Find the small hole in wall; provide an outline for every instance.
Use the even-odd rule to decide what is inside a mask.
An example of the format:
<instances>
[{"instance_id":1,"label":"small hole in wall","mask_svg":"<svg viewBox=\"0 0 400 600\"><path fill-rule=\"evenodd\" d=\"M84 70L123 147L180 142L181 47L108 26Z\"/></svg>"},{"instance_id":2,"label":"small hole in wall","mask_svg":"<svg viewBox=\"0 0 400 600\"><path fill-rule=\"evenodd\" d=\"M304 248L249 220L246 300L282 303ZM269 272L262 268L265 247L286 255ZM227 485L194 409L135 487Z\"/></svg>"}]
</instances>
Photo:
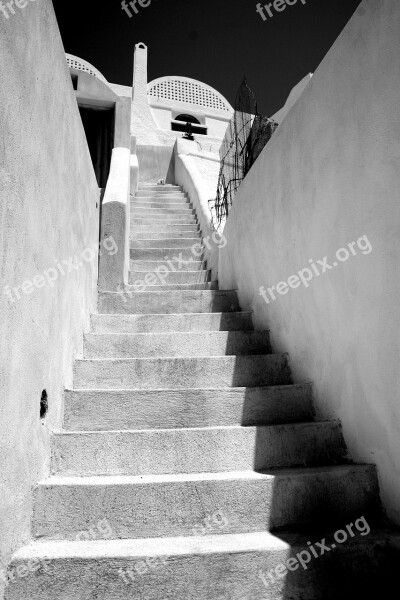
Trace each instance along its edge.
<instances>
[{"instance_id":1,"label":"small hole in wall","mask_svg":"<svg viewBox=\"0 0 400 600\"><path fill-rule=\"evenodd\" d=\"M47 391L43 390L41 395L40 406L40 417L42 420L46 417L48 410L48 398Z\"/></svg>"}]
</instances>

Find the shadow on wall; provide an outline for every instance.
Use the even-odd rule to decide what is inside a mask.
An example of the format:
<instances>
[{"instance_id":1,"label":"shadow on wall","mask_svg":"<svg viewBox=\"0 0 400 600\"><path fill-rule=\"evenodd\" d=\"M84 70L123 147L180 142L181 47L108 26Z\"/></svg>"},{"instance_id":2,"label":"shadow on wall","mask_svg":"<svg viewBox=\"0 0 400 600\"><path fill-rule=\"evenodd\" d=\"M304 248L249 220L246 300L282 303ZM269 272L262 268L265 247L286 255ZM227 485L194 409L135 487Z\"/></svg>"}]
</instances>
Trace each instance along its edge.
<instances>
[{"instance_id":1,"label":"shadow on wall","mask_svg":"<svg viewBox=\"0 0 400 600\"><path fill-rule=\"evenodd\" d=\"M235 554L236 570L221 578L221 587L225 594L232 585L234 600L263 600L267 598L283 600L329 600L382 597L395 583L398 549L390 543L380 500L375 467L371 465L354 465L349 461L339 421L318 422L314 420L312 384L293 384L287 354L274 354L265 332L254 332L250 321L247 327L233 331L229 313L220 324L220 331L228 331L225 354L234 357L234 366L231 378L229 409L221 410L219 425L232 426L236 418L242 427L238 431L236 444L242 449L235 469L255 471L249 480L235 480L221 510L227 517L228 524L224 534L257 533L257 549L250 554ZM239 342L242 331L248 334L256 333L253 342ZM211 424L216 414L213 407L209 407L209 414L203 414L206 423ZM221 311L219 301L211 308L215 312ZM237 592L240 585L247 589Z\"/></svg>"}]
</instances>

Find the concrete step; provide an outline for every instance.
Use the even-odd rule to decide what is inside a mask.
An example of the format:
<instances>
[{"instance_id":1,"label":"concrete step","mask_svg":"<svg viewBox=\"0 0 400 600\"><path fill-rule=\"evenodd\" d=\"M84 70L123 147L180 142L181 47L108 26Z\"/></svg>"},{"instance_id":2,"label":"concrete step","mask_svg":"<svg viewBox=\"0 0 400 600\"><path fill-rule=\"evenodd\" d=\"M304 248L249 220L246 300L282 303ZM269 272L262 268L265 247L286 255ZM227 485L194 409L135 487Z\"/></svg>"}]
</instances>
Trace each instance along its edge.
<instances>
[{"instance_id":1,"label":"concrete step","mask_svg":"<svg viewBox=\"0 0 400 600\"><path fill-rule=\"evenodd\" d=\"M189 247L179 248L130 248L130 256L132 261L160 261L164 262L170 260L172 264L171 270L173 270L172 265L178 272L186 261L198 261L202 259L200 252L202 248L197 241L196 243Z\"/></svg>"},{"instance_id":2,"label":"concrete step","mask_svg":"<svg viewBox=\"0 0 400 600\"><path fill-rule=\"evenodd\" d=\"M157 189L162 186L164 188L171 188L182 189L182 186L175 184L169 183L159 184L156 182L139 182L138 187L140 189L155 188Z\"/></svg>"},{"instance_id":3,"label":"concrete step","mask_svg":"<svg viewBox=\"0 0 400 600\"><path fill-rule=\"evenodd\" d=\"M14 556L11 566L11 573L24 572L7 589L6 600L124 600L128 598L138 600L282 600L353 600L357 598L392 598L397 584L397 568L400 556L400 534L397 529L374 526L369 533L362 520L354 520L352 533L344 544L335 542L334 531L328 528L301 534L291 531L282 532L278 535L267 532L255 532L244 534L199 535L194 537L184 537L125 540L65 541L35 541L19 550ZM311 539L317 557L311 556L309 545ZM329 549L321 550L317 544L323 540ZM290 570L284 565L291 557Z\"/></svg>"},{"instance_id":4,"label":"concrete step","mask_svg":"<svg viewBox=\"0 0 400 600\"><path fill-rule=\"evenodd\" d=\"M210 389L204 388L167 390L70 390L65 392L64 428L68 430L136 430L160 428L164 429L226 426L278 424L309 421L313 419L312 390L310 383L297 385L250 388L228 388Z\"/></svg>"},{"instance_id":5,"label":"concrete step","mask_svg":"<svg viewBox=\"0 0 400 600\"><path fill-rule=\"evenodd\" d=\"M164 284L148 285L144 284L142 279L140 279L135 281L131 286L127 286L128 293L133 292L142 292L165 291L186 291L195 290L199 291L216 290L218 289L218 283L217 281L205 283L200 283L182 284L174 283L170 284L168 281Z\"/></svg>"},{"instance_id":6,"label":"concrete step","mask_svg":"<svg viewBox=\"0 0 400 600\"><path fill-rule=\"evenodd\" d=\"M184 192L169 190L162 191L158 190L159 191L149 190L139 190L132 199L150 198L154 199L167 198L171 200L186 198L187 200L188 196Z\"/></svg>"},{"instance_id":7,"label":"concrete step","mask_svg":"<svg viewBox=\"0 0 400 600\"><path fill-rule=\"evenodd\" d=\"M205 313L236 312L240 310L236 291L202 290L187 290L144 292L134 292L129 289L122 292L99 292L98 308L100 313L111 314L172 314Z\"/></svg>"},{"instance_id":8,"label":"concrete step","mask_svg":"<svg viewBox=\"0 0 400 600\"><path fill-rule=\"evenodd\" d=\"M146 206L139 206L132 203L131 208L131 216L134 216L148 218L162 218L165 216L171 216L175 217L186 216L195 216L196 214L195 210L189 206L183 205L179 208L165 206L161 208L150 208Z\"/></svg>"},{"instance_id":9,"label":"concrete step","mask_svg":"<svg viewBox=\"0 0 400 600\"><path fill-rule=\"evenodd\" d=\"M162 203L161 207L169 205L175 206L173 205L183 206L190 205L190 200L187 195L180 195L174 194L173 197L163 194L165 195L157 195L141 197L131 197L131 207L133 203L138 203L142 204L146 206L151 206L153 203L158 204Z\"/></svg>"},{"instance_id":10,"label":"concrete step","mask_svg":"<svg viewBox=\"0 0 400 600\"><path fill-rule=\"evenodd\" d=\"M131 208L130 212L131 218L140 219L162 219L164 218L172 220L180 220L184 218L195 219L196 215L195 210L188 205L183 205L179 208L172 208L169 206L165 206L162 208L139 207L131 203Z\"/></svg>"},{"instance_id":11,"label":"concrete step","mask_svg":"<svg viewBox=\"0 0 400 600\"><path fill-rule=\"evenodd\" d=\"M130 262L131 270L135 272L146 273L152 273L157 272L158 267L164 267L173 273L170 263L164 260L158 261L137 260L133 260ZM207 262L198 260L190 260L192 261L178 262L177 267L179 263L179 272L184 271L200 271L207 270ZM179 251L175 253L179 257ZM163 268L161 272L164 270Z\"/></svg>"},{"instance_id":12,"label":"concrete step","mask_svg":"<svg viewBox=\"0 0 400 600\"><path fill-rule=\"evenodd\" d=\"M91 389L168 389L198 387L207 387L211 381L214 387L255 387L273 385L284 385L292 383L287 356L282 354L268 355L264 354L260 356L227 356L188 358L152 358L76 360L74 367L74 388Z\"/></svg>"},{"instance_id":13,"label":"concrete step","mask_svg":"<svg viewBox=\"0 0 400 600\"><path fill-rule=\"evenodd\" d=\"M90 333L84 335L84 358L88 359L107 358L147 358L170 357L199 357L233 355L258 355L271 353L269 331L232 331L230 332L173 332L169 333L103 334L96 334Z\"/></svg>"},{"instance_id":14,"label":"concrete step","mask_svg":"<svg viewBox=\"0 0 400 600\"><path fill-rule=\"evenodd\" d=\"M130 239L130 245L131 249L158 248L164 249L165 248L176 250L182 248L193 247L201 242L201 237L199 233L195 238L195 234L187 234L181 233L180 237L173 238L163 237L160 236L168 234L157 234L161 237L156 238L150 238L150 235L158 235L156 234L148 234L144 240L143 237L144 233L139 237L135 235L135 237Z\"/></svg>"},{"instance_id":15,"label":"concrete step","mask_svg":"<svg viewBox=\"0 0 400 600\"><path fill-rule=\"evenodd\" d=\"M172 225L189 225L193 226L198 224L194 215L189 214L188 216L182 215L167 215L156 214L153 216L148 215L147 212L143 216L139 216L133 213L130 218L131 227L143 225L151 225L160 222L161 224Z\"/></svg>"},{"instance_id":16,"label":"concrete step","mask_svg":"<svg viewBox=\"0 0 400 600\"><path fill-rule=\"evenodd\" d=\"M88 521L94 524L106 520L110 527L110 539L147 538L200 535L207 532L214 535L256 532L291 526L335 524L340 527L363 515L371 523L381 517L377 476L375 467L370 465L344 465L336 466L274 470L267 472L246 471L242 472L159 475L135 477L124 476L110 477L52 477L40 483L35 490L33 524L33 537L40 538L75 540L78 535L82 539L88 528ZM206 515L214 516L200 526Z\"/></svg>"},{"instance_id":17,"label":"concrete step","mask_svg":"<svg viewBox=\"0 0 400 600\"><path fill-rule=\"evenodd\" d=\"M249 331L253 330L252 318L252 312L238 312L234 313L205 313L184 314L127 315L92 314L91 318L91 333L135 333L176 332L221 331Z\"/></svg>"},{"instance_id":18,"label":"concrete step","mask_svg":"<svg viewBox=\"0 0 400 600\"><path fill-rule=\"evenodd\" d=\"M199 234L200 228L198 224L193 225L181 224L165 224L163 223L141 224L135 222L134 227L131 227L131 238L138 238L142 234L150 235L151 238L157 235L157 234L167 238L183 236L184 237L192 237L192 234Z\"/></svg>"},{"instance_id":19,"label":"concrete step","mask_svg":"<svg viewBox=\"0 0 400 600\"><path fill-rule=\"evenodd\" d=\"M162 270L143 272L145 271L137 271L132 269L136 265L131 263L131 272L129 276L129 283L132 285L139 281L144 281L146 285L154 285L191 284L202 284L210 282L211 278L211 272L207 270L198 270L190 271L186 268L176 272L166 267ZM190 265L185 265L185 267L190 267Z\"/></svg>"},{"instance_id":20,"label":"concrete step","mask_svg":"<svg viewBox=\"0 0 400 600\"><path fill-rule=\"evenodd\" d=\"M180 186L149 186L145 187L139 187L134 196L150 192L158 195L169 194L175 194L173 193L181 194L185 193Z\"/></svg>"},{"instance_id":21,"label":"concrete step","mask_svg":"<svg viewBox=\"0 0 400 600\"><path fill-rule=\"evenodd\" d=\"M153 191L158 192L159 190L163 190L175 192L182 192L182 187L179 185L166 184L162 186L154 184L143 184L139 183L138 187L138 191L144 190L145 192L151 190L149 191Z\"/></svg>"},{"instance_id":22,"label":"concrete step","mask_svg":"<svg viewBox=\"0 0 400 600\"><path fill-rule=\"evenodd\" d=\"M70 476L121 475L141 476L180 473L204 473L271 469L299 466L324 466L345 462L346 451L340 424L334 421L249 427L217 427L213 428L131 431L55 432L52 438L52 452L51 473Z\"/></svg>"},{"instance_id":23,"label":"concrete step","mask_svg":"<svg viewBox=\"0 0 400 600\"><path fill-rule=\"evenodd\" d=\"M192 204L188 201L184 203L180 202L174 203L162 201L154 202L150 201L146 201L146 199L141 199L137 200L131 200L131 210L140 208L144 209L157 210L163 209L174 210L193 210Z\"/></svg>"}]
</instances>

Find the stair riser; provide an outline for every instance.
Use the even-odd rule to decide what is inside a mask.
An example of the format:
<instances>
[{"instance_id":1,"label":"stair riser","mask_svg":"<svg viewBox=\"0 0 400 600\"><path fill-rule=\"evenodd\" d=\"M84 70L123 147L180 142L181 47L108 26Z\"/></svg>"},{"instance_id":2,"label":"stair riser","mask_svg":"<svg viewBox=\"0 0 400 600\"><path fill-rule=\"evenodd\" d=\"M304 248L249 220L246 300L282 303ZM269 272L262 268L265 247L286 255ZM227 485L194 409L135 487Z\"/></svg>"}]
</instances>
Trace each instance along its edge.
<instances>
[{"instance_id":1,"label":"stair riser","mask_svg":"<svg viewBox=\"0 0 400 600\"><path fill-rule=\"evenodd\" d=\"M131 272L135 272L135 279L139 276L143 276L147 273L153 273L161 266L163 271L166 267L170 272L171 276L175 271L171 271L171 266L167 261L164 260L160 261L130 261ZM190 261L181 262L175 265L176 270L179 267L178 273L185 271L191 272L207 271L207 261L196 261L192 260ZM179 255L179 251L174 254ZM172 250L169 247L168 250Z\"/></svg>"},{"instance_id":2,"label":"stair riser","mask_svg":"<svg viewBox=\"0 0 400 600\"><path fill-rule=\"evenodd\" d=\"M253 329L251 313L241 313L227 313L179 315L92 315L91 320L91 333L133 333L172 332L229 331L245 331Z\"/></svg>"},{"instance_id":3,"label":"stair riser","mask_svg":"<svg viewBox=\"0 0 400 600\"><path fill-rule=\"evenodd\" d=\"M131 205L131 216L134 218L156 218L171 217L175 218L186 217L191 217L196 215L195 211L189 207L179 208L171 208L165 207L159 208L139 207L141 206Z\"/></svg>"},{"instance_id":4,"label":"stair riser","mask_svg":"<svg viewBox=\"0 0 400 600\"><path fill-rule=\"evenodd\" d=\"M343 461L346 453L340 426L335 422L279 425L263 427L141 431L57 433L52 437L52 473L62 475L133 475L157 475L179 473L194 473L256 470L307 465L327 465Z\"/></svg>"},{"instance_id":5,"label":"stair riser","mask_svg":"<svg viewBox=\"0 0 400 600\"><path fill-rule=\"evenodd\" d=\"M181 226L179 225L188 226L194 226L199 225L195 217L191 215L160 215L160 214L152 216L146 213L146 216L140 216L136 214L131 215L130 222L131 230L135 231L138 226L151 226L159 224L168 226L170 225Z\"/></svg>"},{"instance_id":6,"label":"stair riser","mask_svg":"<svg viewBox=\"0 0 400 600\"><path fill-rule=\"evenodd\" d=\"M134 292L146 292L171 291L206 290L218 290L218 282L198 283L185 284L171 283L162 284L150 285L145 285L142 279L133 281L131 288Z\"/></svg>"},{"instance_id":7,"label":"stair riser","mask_svg":"<svg viewBox=\"0 0 400 600\"><path fill-rule=\"evenodd\" d=\"M130 274L129 281L130 285L134 285L138 281L142 282L143 281L148 285L152 285L191 284L196 284L207 283L211 281L211 276L210 272L206 270L200 271L193 271L183 270L179 272L174 272L163 267L158 270L145 272L141 271L131 271Z\"/></svg>"},{"instance_id":8,"label":"stair riser","mask_svg":"<svg viewBox=\"0 0 400 600\"><path fill-rule=\"evenodd\" d=\"M88 359L104 358L183 357L191 357L262 354L272 352L268 332L235 332L175 333L168 334L86 334L84 338L84 357Z\"/></svg>"},{"instance_id":9,"label":"stair riser","mask_svg":"<svg viewBox=\"0 0 400 600\"><path fill-rule=\"evenodd\" d=\"M156 234L164 236L168 238L182 236L187 238L189 233L191 238L193 234L198 235L200 231L199 225L173 224L175 225L160 223L162 224L155 223L141 225L137 223L131 229L131 237L137 239L142 233L152 238Z\"/></svg>"},{"instance_id":10,"label":"stair riser","mask_svg":"<svg viewBox=\"0 0 400 600\"><path fill-rule=\"evenodd\" d=\"M159 195L168 194L180 194L185 193L180 186L149 186L147 187L139 187L135 195L136 196L142 194L151 193Z\"/></svg>"},{"instance_id":11,"label":"stair riser","mask_svg":"<svg viewBox=\"0 0 400 600\"><path fill-rule=\"evenodd\" d=\"M287 571L282 578L276 577L272 584L266 575L307 549L307 545L298 543L287 536L264 549L235 551L222 553L217 551L204 553L177 554L174 547L158 555L138 552L130 556L105 557L100 560L96 557L52 558L46 555L39 557L46 560L44 569L32 571L24 578L19 577L8 587L5 600L80 600L92 598L98 600L161 600L186 600L190 599L203 600L287 600L291 598L301 598L305 600L352 600L356 598L391 598L397 583L396 575L400 556L400 543L398 539L370 541L370 537L358 535L332 551L310 561L306 570L298 565L295 571ZM28 561L15 559L12 568L24 565ZM334 539L331 535L326 542L330 545ZM260 574L264 574L265 584L261 581ZM127 570L132 574L132 581Z\"/></svg>"},{"instance_id":12,"label":"stair riser","mask_svg":"<svg viewBox=\"0 0 400 600\"><path fill-rule=\"evenodd\" d=\"M167 248L177 250L193 246L200 243L201 239L200 235L193 237L193 234L185 237L183 233L181 237L173 238L162 238L146 239L136 238L130 241L130 248L135 249L158 248L163 249Z\"/></svg>"},{"instance_id":13,"label":"stair riser","mask_svg":"<svg viewBox=\"0 0 400 600\"><path fill-rule=\"evenodd\" d=\"M99 292L99 312L106 314L172 314L205 313L234 312L240 310L236 292L189 291L143 292L136 293L132 292L116 293Z\"/></svg>"},{"instance_id":14,"label":"stair riser","mask_svg":"<svg viewBox=\"0 0 400 600\"><path fill-rule=\"evenodd\" d=\"M165 190L165 192L160 192L139 190L141 191L137 192L133 198L134 200L149 199L157 201L164 198L176 201L182 199L188 199L187 195L182 192Z\"/></svg>"},{"instance_id":15,"label":"stair riser","mask_svg":"<svg viewBox=\"0 0 400 600\"><path fill-rule=\"evenodd\" d=\"M157 191L161 189L164 190L182 191L182 186L170 184L166 184L162 186L162 189L160 185L152 184L145 184L139 183L138 187L138 191L144 190L145 191L153 190Z\"/></svg>"},{"instance_id":16,"label":"stair riser","mask_svg":"<svg viewBox=\"0 0 400 600\"><path fill-rule=\"evenodd\" d=\"M200 241L189 247L183 248L156 248L134 249L131 248L130 253L131 260L138 261L155 261L166 262L172 272L174 268L178 271L183 267L185 262L201 261L204 248L200 245ZM131 268L134 266L131 262ZM171 260L171 264L167 262Z\"/></svg>"},{"instance_id":17,"label":"stair riser","mask_svg":"<svg viewBox=\"0 0 400 600\"><path fill-rule=\"evenodd\" d=\"M303 469L297 474L279 474L257 479L253 477L222 480L217 479L175 482L162 482L126 484L68 485L51 485L51 480L39 486L35 494L35 508L33 522L34 537L75 540L79 533L88 529L88 522L97 523L106 519L110 529L110 539L135 538L149 538L199 535L207 529L197 525L203 521L205 514L216 515L209 525L211 535L234 534L261 531L284 527L309 524L324 526L326 522L341 525L364 515L371 522L379 513L377 476L374 467L349 467L342 469L323 470L309 474Z\"/></svg>"},{"instance_id":18,"label":"stair riser","mask_svg":"<svg viewBox=\"0 0 400 600\"><path fill-rule=\"evenodd\" d=\"M82 360L75 361L74 374L74 388L85 389L166 389L200 387L208 387L211 381L214 387L256 387L270 385L283 385L292 383L286 355L267 355L265 356L254 356L198 358L176 358L117 360L100 361Z\"/></svg>"},{"instance_id":19,"label":"stair riser","mask_svg":"<svg viewBox=\"0 0 400 600\"><path fill-rule=\"evenodd\" d=\"M144 197L135 197L131 198L131 206L138 204L151 207L152 203L157 205L161 204L161 208L165 206L174 205L178 207L183 206L190 206L191 204L190 199L186 196L175 196L171 199L169 196L163 195L162 196Z\"/></svg>"},{"instance_id":20,"label":"stair riser","mask_svg":"<svg viewBox=\"0 0 400 600\"><path fill-rule=\"evenodd\" d=\"M311 421L314 417L312 402L311 386L303 385L262 388L202 389L184 390L86 391L69 391L65 393L65 407L64 428L68 430L82 431L163 429L250 425L282 424Z\"/></svg>"},{"instance_id":21,"label":"stair riser","mask_svg":"<svg viewBox=\"0 0 400 600\"><path fill-rule=\"evenodd\" d=\"M150 202L144 199L136 201L131 201L130 208L131 206L131 212L137 209L164 210L164 209L173 211L175 209L179 211L189 210L193 210L193 207L189 201L172 203L167 201Z\"/></svg>"}]
</instances>

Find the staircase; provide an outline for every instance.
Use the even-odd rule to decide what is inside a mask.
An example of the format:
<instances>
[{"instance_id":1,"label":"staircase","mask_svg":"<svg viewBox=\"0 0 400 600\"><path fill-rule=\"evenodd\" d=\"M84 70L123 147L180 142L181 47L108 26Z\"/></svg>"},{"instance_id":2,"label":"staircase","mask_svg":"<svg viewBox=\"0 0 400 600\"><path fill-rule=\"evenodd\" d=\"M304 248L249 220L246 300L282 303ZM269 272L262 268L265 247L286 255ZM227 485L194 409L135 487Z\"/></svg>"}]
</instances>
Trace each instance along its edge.
<instances>
[{"instance_id":1,"label":"staircase","mask_svg":"<svg viewBox=\"0 0 400 600\"><path fill-rule=\"evenodd\" d=\"M292 383L287 354L273 354L268 331L253 331L251 312L240 312L236 291L219 291L201 255L201 236L194 209L178 186L142 185L132 202L131 279L126 291L99 293L99 314L92 316L91 332L84 337L84 359L75 361L73 390L66 390L64 429L53 434L51 475L35 489L32 542L16 553L11 564L7 600L309 600L377 597L395 577L400 545L400 535L383 520L375 467L349 462L339 422L314 420L311 385ZM332 536L342 529L341 542Z\"/></svg>"}]
</instances>

